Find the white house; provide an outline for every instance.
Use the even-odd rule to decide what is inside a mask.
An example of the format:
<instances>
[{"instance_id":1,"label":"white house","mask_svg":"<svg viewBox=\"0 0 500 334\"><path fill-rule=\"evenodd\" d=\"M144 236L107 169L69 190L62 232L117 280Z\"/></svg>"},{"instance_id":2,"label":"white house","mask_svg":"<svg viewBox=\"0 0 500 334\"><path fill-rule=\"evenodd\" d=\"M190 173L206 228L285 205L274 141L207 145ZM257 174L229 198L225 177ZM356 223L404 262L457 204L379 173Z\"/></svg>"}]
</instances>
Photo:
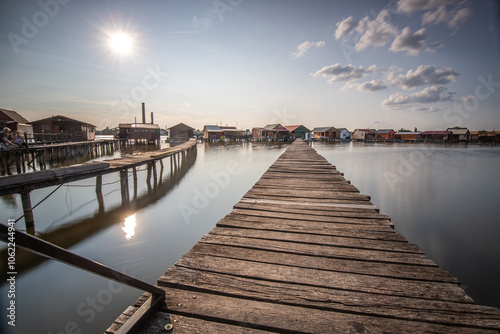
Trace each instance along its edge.
<instances>
[{"instance_id":1,"label":"white house","mask_svg":"<svg viewBox=\"0 0 500 334\"><path fill-rule=\"evenodd\" d=\"M338 129L340 132L340 139L343 140L347 140L351 139L351 133L345 128L338 128Z\"/></svg>"}]
</instances>

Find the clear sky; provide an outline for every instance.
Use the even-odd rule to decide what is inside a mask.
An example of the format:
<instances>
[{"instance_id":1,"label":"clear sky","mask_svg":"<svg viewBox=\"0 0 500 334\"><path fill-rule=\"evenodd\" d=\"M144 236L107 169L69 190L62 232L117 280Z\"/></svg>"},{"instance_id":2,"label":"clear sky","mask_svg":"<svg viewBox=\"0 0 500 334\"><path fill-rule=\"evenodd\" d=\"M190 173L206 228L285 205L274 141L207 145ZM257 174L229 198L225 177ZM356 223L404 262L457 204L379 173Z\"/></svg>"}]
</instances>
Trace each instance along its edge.
<instances>
[{"instance_id":1,"label":"clear sky","mask_svg":"<svg viewBox=\"0 0 500 334\"><path fill-rule=\"evenodd\" d=\"M147 121L153 111L156 123L163 127L183 122L200 129L206 124L230 124L245 129L276 122L285 125L303 124L310 128L324 126L355 128L401 128L425 130L445 129L456 125L465 126L473 130L500 128L500 93L499 10L498 1L444 0L327 1L267 0L109 0L37 0L2 1L0 13L0 107L15 110L31 121L59 114L91 123L101 129L141 119L141 102L146 102Z\"/></svg>"}]
</instances>

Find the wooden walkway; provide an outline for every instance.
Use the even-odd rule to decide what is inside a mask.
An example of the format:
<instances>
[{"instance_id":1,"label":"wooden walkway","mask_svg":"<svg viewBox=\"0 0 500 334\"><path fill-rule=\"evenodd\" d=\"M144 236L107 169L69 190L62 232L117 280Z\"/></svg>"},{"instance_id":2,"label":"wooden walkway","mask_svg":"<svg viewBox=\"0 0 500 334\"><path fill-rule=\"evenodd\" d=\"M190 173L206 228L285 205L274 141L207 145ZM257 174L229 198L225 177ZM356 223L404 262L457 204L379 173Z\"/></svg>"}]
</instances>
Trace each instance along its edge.
<instances>
[{"instance_id":1,"label":"wooden walkway","mask_svg":"<svg viewBox=\"0 0 500 334\"><path fill-rule=\"evenodd\" d=\"M234 208L232 212L218 222L216 227L201 240L158 280L158 284L166 290L166 305L149 319L143 329L142 333L164 333L165 324L173 324L173 333L425 333L498 333L500 329L500 309L475 304L450 273L440 268L416 246L394 231L389 217L379 212L366 195L362 195L334 167L301 140L290 146ZM135 304L127 309L105 333L114 333L149 296L145 293Z\"/></svg>"},{"instance_id":2,"label":"wooden walkway","mask_svg":"<svg viewBox=\"0 0 500 334\"><path fill-rule=\"evenodd\" d=\"M106 160L99 162L91 162L30 173L13 175L0 177L0 196L3 195L28 191L35 189L84 179L104 174L122 171L142 165L146 164L150 164L152 172L156 173L156 166L154 163L162 159L170 156L174 156L171 162L177 164L178 162L175 156L188 150L196 146L196 140L192 139L182 144L170 148L112 159Z\"/></svg>"}]
</instances>

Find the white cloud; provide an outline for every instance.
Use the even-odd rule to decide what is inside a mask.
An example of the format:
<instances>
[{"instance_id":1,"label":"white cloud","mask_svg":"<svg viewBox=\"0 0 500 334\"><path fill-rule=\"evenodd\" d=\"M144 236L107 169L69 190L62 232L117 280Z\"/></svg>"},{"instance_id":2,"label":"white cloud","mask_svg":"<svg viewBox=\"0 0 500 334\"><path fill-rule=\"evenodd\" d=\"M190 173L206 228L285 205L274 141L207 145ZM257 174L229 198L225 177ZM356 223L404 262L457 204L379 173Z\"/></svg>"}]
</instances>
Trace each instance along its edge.
<instances>
[{"instance_id":1,"label":"white cloud","mask_svg":"<svg viewBox=\"0 0 500 334\"><path fill-rule=\"evenodd\" d=\"M421 113L429 113L438 112L444 109L442 108L441 108L433 106L428 106L430 107L417 107L412 109L412 111L413 111Z\"/></svg>"},{"instance_id":2,"label":"white cloud","mask_svg":"<svg viewBox=\"0 0 500 334\"><path fill-rule=\"evenodd\" d=\"M417 11L433 9L447 4L452 4L458 0L399 0L397 4L397 12L406 14L410 15Z\"/></svg>"},{"instance_id":3,"label":"white cloud","mask_svg":"<svg viewBox=\"0 0 500 334\"><path fill-rule=\"evenodd\" d=\"M307 51L312 47L321 47L325 45L325 41L321 41L315 42L305 41L297 47L297 51L294 54L294 58L296 59L304 56Z\"/></svg>"},{"instance_id":4,"label":"white cloud","mask_svg":"<svg viewBox=\"0 0 500 334\"><path fill-rule=\"evenodd\" d=\"M360 92L370 92L382 90L387 88L387 87L382 81L378 80L372 80L365 82L361 83L351 82L347 82L345 86L341 89L345 91L355 89Z\"/></svg>"},{"instance_id":5,"label":"white cloud","mask_svg":"<svg viewBox=\"0 0 500 334\"><path fill-rule=\"evenodd\" d=\"M426 32L425 28L419 30L414 33L411 32L409 27L405 27L401 32L394 40L389 50L394 52L403 51L407 51L407 55L412 55L417 56L421 51L430 52L435 51L435 48L441 46L441 44L433 44L434 48L428 46L425 40L426 36Z\"/></svg>"},{"instance_id":6,"label":"white cloud","mask_svg":"<svg viewBox=\"0 0 500 334\"><path fill-rule=\"evenodd\" d=\"M428 87L421 91L411 94L405 94L400 92L393 94L387 99L384 100L381 105L387 107L404 107L410 105L424 103L432 103L439 102L452 101L455 94L455 92L446 92L447 88L440 86L431 86L433 87Z\"/></svg>"},{"instance_id":7,"label":"white cloud","mask_svg":"<svg viewBox=\"0 0 500 334\"><path fill-rule=\"evenodd\" d=\"M472 10L468 7L468 1L458 0L399 0L397 7L397 12L410 15L418 11L426 11L422 16L422 25L431 24L446 23L455 33L460 27L472 14Z\"/></svg>"},{"instance_id":8,"label":"white cloud","mask_svg":"<svg viewBox=\"0 0 500 334\"><path fill-rule=\"evenodd\" d=\"M386 44L399 33L398 29L393 25L387 21L390 14L388 10L382 10L374 20L370 20L369 16L365 16L357 25L355 30L362 34L355 46L356 50L364 50L370 47L378 47Z\"/></svg>"},{"instance_id":9,"label":"white cloud","mask_svg":"<svg viewBox=\"0 0 500 334\"><path fill-rule=\"evenodd\" d=\"M403 87L405 89L411 89L418 86L429 85L444 85L450 82L456 82L459 74L454 70L452 68L436 67L429 65L419 65L416 70L411 69L405 74L397 74L393 72L389 72L388 77L390 84Z\"/></svg>"},{"instance_id":10,"label":"white cloud","mask_svg":"<svg viewBox=\"0 0 500 334\"><path fill-rule=\"evenodd\" d=\"M349 17L337 23L337 28L335 32L335 37L337 40L346 35L347 35L351 34L358 25L358 22L351 16L349 16Z\"/></svg>"},{"instance_id":11,"label":"white cloud","mask_svg":"<svg viewBox=\"0 0 500 334\"><path fill-rule=\"evenodd\" d=\"M346 66L342 66L339 62L337 64L326 66L314 73L311 73L312 76L317 77L321 76L322 77L329 78L327 83L340 82L346 82L350 81L357 80L369 74L374 72L377 66L373 65L366 69L362 66L357 67L350 64Z\"/></svg>"},{"instance_id":12,"label":"white cloud","mask_svg":"<svg viewBox=\"0 0 500 334\"><path fill-rule=\"evenodd\" d=\"M455 8L447 10L445 6L440 6L437 10L433 11L426 12L422 17L422 24L437 24L442 22L447 23L448 27L455 32L459 29L462 24L468 19L472 12L469 8L463 8L459 9Z\"/></svg>"}]
</instances>

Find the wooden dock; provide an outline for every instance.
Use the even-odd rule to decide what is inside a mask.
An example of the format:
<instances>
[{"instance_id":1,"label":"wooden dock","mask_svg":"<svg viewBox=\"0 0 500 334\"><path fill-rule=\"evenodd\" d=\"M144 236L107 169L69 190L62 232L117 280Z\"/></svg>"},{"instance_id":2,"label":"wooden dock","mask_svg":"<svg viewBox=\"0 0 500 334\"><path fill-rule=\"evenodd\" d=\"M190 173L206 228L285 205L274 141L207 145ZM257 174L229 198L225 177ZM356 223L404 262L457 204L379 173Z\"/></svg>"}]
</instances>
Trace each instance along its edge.
<instances>
[{"instance_id":1,"label":"wooden dock","mask_svg":"<svg viewBox=\"0 0 500 334\"><path fill-rule=\"evenodd\" d=\"M159 278L158 283L166 291L166 304L146 322L141 333L345 333L498 333L500 329L500 309L477 305L465 292L454 277L426 256L418 246L410 243L401 235L395 232L389 217L383 214L338 171L312 148L302 141L296 141L279 158L225 217L187 253ZM115 333L122 325L149 297L145 293L134 305L129 307L105 333ZM164 329L169 323L174 327L169 332Z\"/></svg>"},{"instance_id":2,"label":"wooden dock","mask_svg":"<svg viewBox=\"0 0 500 334\"><path fill-rule=\"evenodd\" d=\"M54 163L62 163L80 157L86 157L92 159L107 154L111 154L120 147L121 140L113 139L108 140L72 142L68 143L46 144L37 143L28 147L4 149L0 150L0 171L2 175L12 175L11 166L15 165L17 174L25 173L30 169L36 172L37 164L40 170L46 170L48 163L50 167Z\"/></svg>"}]
</instances>

